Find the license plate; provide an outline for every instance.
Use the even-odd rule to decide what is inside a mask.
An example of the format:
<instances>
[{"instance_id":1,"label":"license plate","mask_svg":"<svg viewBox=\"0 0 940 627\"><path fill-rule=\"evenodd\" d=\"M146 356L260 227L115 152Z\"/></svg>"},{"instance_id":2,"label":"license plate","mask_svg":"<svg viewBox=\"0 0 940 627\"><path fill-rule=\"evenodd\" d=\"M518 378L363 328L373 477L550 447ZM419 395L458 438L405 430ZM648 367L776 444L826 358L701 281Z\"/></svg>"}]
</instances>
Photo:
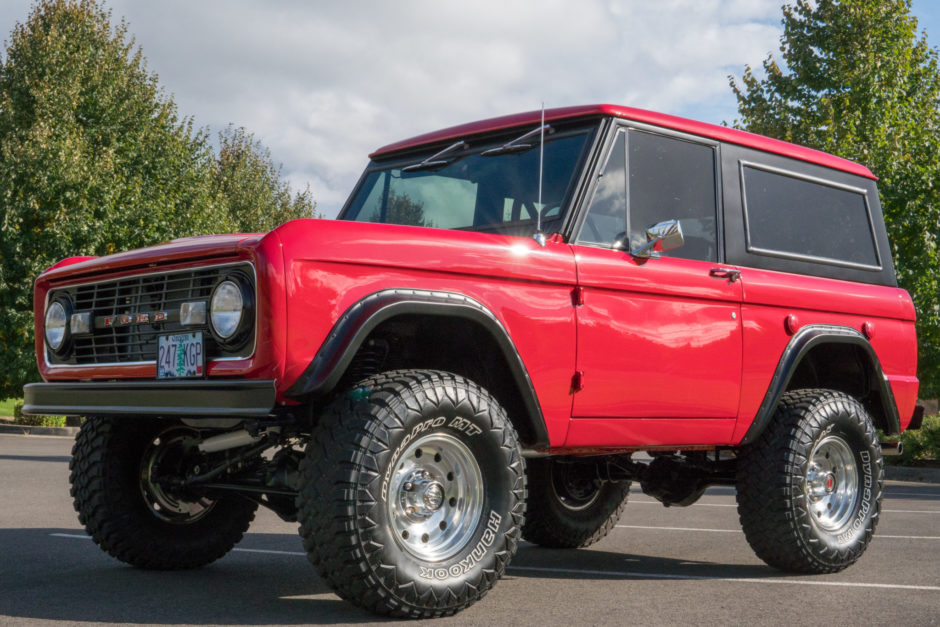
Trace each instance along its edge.
<instances>
[{"instance_id":1,"label":"license plate","mask_svg":"<svg viewBox=\"0 0 940 627\"><path fill-rule=\"evenodd\" d=\"M158 336L157 378L177 378L200 377L204 372L203 356L204 352L204 346L202 332Z\"/></svg>"}]
</instances>

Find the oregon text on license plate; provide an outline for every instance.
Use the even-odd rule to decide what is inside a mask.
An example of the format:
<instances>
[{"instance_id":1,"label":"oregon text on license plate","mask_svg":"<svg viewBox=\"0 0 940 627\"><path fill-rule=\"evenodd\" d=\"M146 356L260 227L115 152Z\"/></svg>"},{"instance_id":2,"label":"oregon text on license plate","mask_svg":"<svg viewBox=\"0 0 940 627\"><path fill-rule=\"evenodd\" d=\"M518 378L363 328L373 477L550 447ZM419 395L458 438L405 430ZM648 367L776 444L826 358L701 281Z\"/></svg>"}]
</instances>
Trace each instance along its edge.
<instances>
[{"instance_id":1,"label":"oregon text on license plate","mask_svg":"<svg viewBox=\"0 0 940 627\"><path fill-rule=\"evenodd\" d=\"M202 332L158 336L157 378L177 378L202 376L204 371L203 362L203 343Z\"/></svg>"}]
</instances>

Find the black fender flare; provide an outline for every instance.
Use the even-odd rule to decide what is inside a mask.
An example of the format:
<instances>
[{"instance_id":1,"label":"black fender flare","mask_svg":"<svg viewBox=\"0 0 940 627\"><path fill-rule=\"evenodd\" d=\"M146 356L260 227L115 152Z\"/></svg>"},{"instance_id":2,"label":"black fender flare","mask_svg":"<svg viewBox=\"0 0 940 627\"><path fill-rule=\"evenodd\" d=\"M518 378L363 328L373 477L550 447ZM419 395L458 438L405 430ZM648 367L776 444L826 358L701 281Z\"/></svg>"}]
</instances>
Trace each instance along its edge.
<instances>
[{"instance_id":1,"label":"black fender flare","mask_svg":"<svg viewBox=\"0 0 940 627\"><path fill-rule=\"evenodd\" d=\"M755 441L770 423L781 397L786 391L792 377L803 358L814 348L823 344L849 344L860 347L867 357L874 376L880 386L879 390L887 426L886 433L898 433L900 429L900 421L896 403L889 383L885 377L875 350L861 332L853 328L833 325L809 325L800 329L791 339L784 351L756 416L739 444L746 445Z\"/></svg>"},{"instance_id":2,"label":"black fender flare","mask_svg":"<svg viewBox=\"0 0 940 627\"><path fill-rule=\"evenodd\" d=\"M522 360L508 332L496 316L485 306L474 299L458 293L409 289L386 289L366 296L348 308L336 322L315 356L303 373L285 392L286 397L297 399L312 397L323 398L333 392L357 351L371 332L383 322L399 315L416 314L463 318L479 324L493 337L508 364L517 388L522 396L527 415L522 418L527 420L535 436L535 442L526 442L527 446L544 447L549 445L548 434L534 387Z\"/></svg>"}]
</instances>

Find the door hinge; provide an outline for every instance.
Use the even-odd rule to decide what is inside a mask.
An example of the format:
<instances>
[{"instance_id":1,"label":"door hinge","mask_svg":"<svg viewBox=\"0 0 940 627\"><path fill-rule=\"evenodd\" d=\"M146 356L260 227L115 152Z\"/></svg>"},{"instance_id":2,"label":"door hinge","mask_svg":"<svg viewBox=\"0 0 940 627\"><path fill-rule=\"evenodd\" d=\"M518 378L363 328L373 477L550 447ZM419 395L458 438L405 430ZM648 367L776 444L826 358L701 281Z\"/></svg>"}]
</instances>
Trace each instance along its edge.
<instances>
[{"instance_id":1,"label":"door hinge","mask_svg":"<svg viewBox=\"0 0 940 627\"><path fill-rule=\"evenodd\" d=\"M575 286L571 292L572 304L574 307L583 306L584 304L584 289L579 286Z\"/></svg>"},{"instance_id":2,"label":"door hinge","mask_svg":"<svg viewBox=\"0 0 940 627\"><path fill-rule=\"evenodd\" d=\"M584 371L576 371L572 377L571 382L570 394L573 394L582 390L583 390Z\"/></svg>"}]
</instances>

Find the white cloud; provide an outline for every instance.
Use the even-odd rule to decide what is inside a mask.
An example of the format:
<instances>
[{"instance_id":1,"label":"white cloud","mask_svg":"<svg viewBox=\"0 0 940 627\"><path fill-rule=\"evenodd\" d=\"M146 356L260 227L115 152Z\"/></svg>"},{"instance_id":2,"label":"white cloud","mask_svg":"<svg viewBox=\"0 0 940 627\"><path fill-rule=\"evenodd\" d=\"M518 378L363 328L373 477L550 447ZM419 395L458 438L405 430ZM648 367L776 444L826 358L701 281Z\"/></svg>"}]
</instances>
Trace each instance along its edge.
<instances>
[{"instance_id":1,"label":"white cloud","mask_svg":"<svg viewBox=\"0 0 940 627\"><path fill-rule=\"evenodd\" d=\"M334 215L367 162L367 154L381 145L443 126L534 108L544 101L548 107L611 101L715 122L733 119L736 107L727 84L728 73L740 74L745 63L755 65L779 45L780 0L601 0L526 2L510 0L482 0L472 3L418 1L308 2L232 0L167 0L158 3L111 0L114 18L125 17L150 66L184 113L217 131L229 123L247 127L266 145L296 188L309 184L324 213ZM14 21L26 19L32 0L7 0L0 9L0 29L8 33Z\"/></svg>"}]
</instances>

